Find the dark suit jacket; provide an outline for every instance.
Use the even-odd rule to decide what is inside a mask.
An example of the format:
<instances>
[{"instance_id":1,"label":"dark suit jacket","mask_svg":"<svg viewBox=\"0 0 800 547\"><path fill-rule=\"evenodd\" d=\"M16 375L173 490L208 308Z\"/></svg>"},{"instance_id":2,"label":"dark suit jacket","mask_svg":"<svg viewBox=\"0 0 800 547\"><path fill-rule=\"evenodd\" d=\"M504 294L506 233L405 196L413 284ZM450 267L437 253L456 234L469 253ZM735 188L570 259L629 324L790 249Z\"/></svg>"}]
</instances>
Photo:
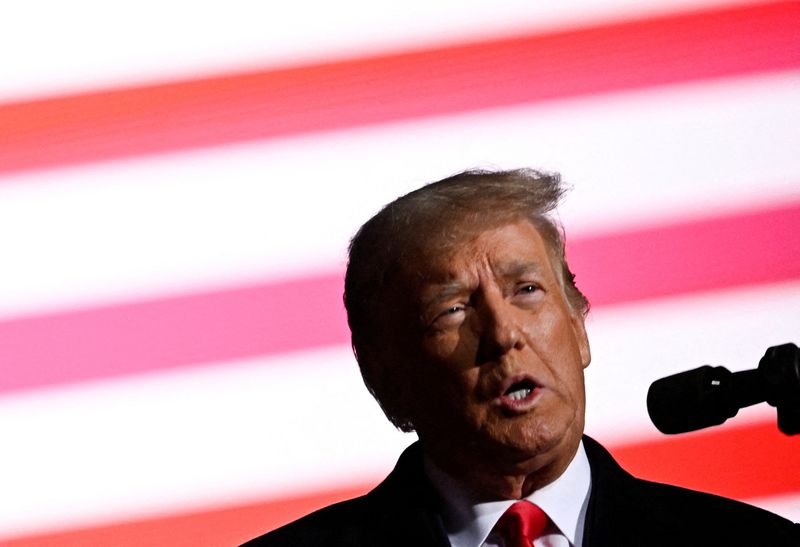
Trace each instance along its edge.
<instances>
[{"instance_id":1,"label":"dark suit jacket","mask_svg":"<svg viewBox=\"0 0 800 547\"><path fill-rule=\"evenodd\" d=\"M584 436L584 444L590 464L592 483L583 542L584 547L715 546L800 547L800 526L766 511L724 498L634 478L620 467L606 450L590 438ZM327 507L247 543L246 547L406 547L417 546L446 547L450 545L439 516L441 507L439 498L423 472L421 447L416 442L404 452L391 474L376 488L364 496Z\"/></svg>"}]
</instances>

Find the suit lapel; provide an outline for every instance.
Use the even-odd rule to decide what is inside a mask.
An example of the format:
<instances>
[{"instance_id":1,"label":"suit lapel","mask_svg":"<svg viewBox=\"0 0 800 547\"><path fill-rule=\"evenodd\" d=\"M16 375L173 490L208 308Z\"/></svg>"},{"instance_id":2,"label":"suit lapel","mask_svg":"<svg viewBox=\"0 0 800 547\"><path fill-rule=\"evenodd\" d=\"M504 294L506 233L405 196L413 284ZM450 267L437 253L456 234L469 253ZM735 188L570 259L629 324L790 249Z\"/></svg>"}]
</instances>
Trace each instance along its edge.
<instances>
[{"instance_id":1,"label":"suit lapel","mask_svg":"<svg viewBox=\"0 0 800 547\"><path fill-rule=\"evenodd\" d=\"M591 438L584 436L583 441L591 469L591 490L584 530L583 547L617 547L638 545L641 528L646 525L643 519L646 514L636 494L636 479L621 468L606 450Z\"/></svg>"},{"instance_id":2,"label":"suit lapel","mask_svg":"<svg viewBox=\"0 0 800 547\"><path fill-rule=\"evenodd\" d=\"M428 547L451 547L441 520L441 500L428 480L423 468L423 459L420 443L416 442L404 451L395 468L385 480L368 495L368 501L376 507L383 508L370 525L371 544L392 547L406 547L410 545Z\"/></svg>"}]
</instances>

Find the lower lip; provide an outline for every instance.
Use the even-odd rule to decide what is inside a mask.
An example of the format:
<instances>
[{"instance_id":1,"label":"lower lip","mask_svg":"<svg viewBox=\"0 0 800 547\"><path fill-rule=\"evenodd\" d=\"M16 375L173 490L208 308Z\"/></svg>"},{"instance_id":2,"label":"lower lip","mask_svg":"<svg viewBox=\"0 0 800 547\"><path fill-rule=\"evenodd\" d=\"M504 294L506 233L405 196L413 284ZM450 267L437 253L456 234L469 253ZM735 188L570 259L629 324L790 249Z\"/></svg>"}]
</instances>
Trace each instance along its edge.
<instances>
[{"instance_id":1,"label":"lower lip","mask_svg":"<svg viewBox=\"0 0 800 547\"><path fill-rule=\"evenodd\" d=\"M494 401L494 405L505 411L516 413L524 412L535 406L542 392L540 387L537 387L530 392L525 398L516 400L506 396L497 397Z\"/></svg>"}]
</instances>

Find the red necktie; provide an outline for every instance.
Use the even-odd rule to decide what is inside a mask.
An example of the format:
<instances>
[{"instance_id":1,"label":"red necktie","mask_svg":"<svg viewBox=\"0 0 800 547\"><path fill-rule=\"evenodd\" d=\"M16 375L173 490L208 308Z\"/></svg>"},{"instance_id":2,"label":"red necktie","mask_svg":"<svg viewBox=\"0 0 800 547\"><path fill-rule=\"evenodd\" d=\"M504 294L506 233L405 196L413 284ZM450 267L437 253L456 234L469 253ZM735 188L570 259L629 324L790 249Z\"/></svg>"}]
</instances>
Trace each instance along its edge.
<instances>
[{"instance_id":1,"label":"red necktie","mask_svg":"<svg viewBox=\"0 0 800 547\"><path fill-rule=\"evenodd\" d=\"M532 547L534 539L540 537L546 525L547 516L538 506L530 502L524 500L513 503L500 518L494 529L500 533L504 539L506 547Z\"/></svg>"}]
</instances>

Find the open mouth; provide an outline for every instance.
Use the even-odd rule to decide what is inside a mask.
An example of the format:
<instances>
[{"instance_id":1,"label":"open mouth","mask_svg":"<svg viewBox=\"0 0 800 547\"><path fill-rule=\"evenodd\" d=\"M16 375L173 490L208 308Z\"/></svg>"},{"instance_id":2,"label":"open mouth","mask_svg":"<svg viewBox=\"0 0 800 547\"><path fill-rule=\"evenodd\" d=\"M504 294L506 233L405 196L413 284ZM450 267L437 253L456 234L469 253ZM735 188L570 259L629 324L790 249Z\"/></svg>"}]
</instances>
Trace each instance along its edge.
<instances>
[{"instance_id":1,"label":"open mouth","mask_svg":"<svg viewBox=\"0 0 800 547\"><path fill-rule=\"evenodd\" d=\"M513 378L508 379L506 388L496 400L496 404L508 409L518 410L522 410L526 408L535 401L540 391L538 384L530 377L525 376L521 377Z\"/></svg>"},{"instance_id":2,"label":"open mouth","mask_svg":"<svg viewBox=\"0 0 800 547\"><path fill-rule=\"evenodd\" d=\"M526 399L532 393L536 386L528 380L523 380L525 381L515 383L505 392L503 396L514 401L520 401Z\"/></svg>"}]
</instances>

